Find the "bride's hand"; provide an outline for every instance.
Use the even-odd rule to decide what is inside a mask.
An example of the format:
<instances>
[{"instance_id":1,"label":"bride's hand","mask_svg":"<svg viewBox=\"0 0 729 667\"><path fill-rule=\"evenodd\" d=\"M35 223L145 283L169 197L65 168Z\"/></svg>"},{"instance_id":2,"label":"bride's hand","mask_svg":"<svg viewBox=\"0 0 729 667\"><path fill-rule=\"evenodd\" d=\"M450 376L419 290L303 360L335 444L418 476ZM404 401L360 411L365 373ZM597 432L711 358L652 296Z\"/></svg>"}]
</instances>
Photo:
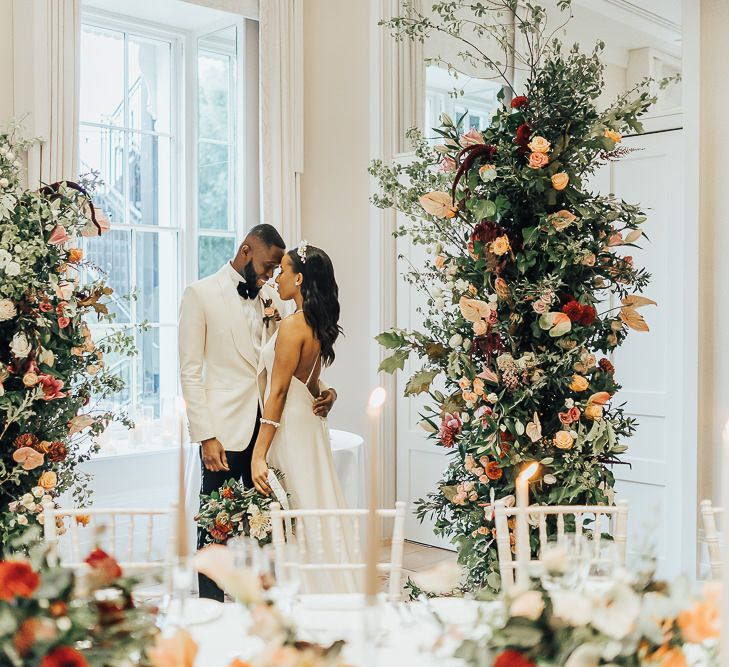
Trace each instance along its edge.
<instances>
[{"instance_id":1,"label":"bride's hand","mask_svg":"<svg viewBox=\"0 0 729 667\"><path fill-rule=\"evenodd\" d=\"M265 496L271 495L272 491L268 483L268 471L269 469L265 458L253 456L251 466L252 478L256 489L259 493Z\"/></svg>"}]
</instances>

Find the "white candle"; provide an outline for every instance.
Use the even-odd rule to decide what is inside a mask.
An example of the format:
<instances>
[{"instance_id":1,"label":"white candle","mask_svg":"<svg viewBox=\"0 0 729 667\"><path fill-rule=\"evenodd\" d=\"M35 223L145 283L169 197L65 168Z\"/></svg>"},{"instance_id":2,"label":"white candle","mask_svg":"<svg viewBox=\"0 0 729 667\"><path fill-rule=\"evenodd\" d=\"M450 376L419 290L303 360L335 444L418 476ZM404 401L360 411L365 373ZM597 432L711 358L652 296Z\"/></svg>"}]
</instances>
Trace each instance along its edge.
<instances>
[{"instance_id":1,"label":"white candle","mask_svg":"<svg viewBox=\"0 0 729 667\"><path fill-rule=\"evenodd\" d=\"M185 405L184 400L180 398L178 404L178 433L179 455L179 471L177 521L177 554L180 559L185 559L188 555L187 530L185 504L185 440L184 436L185 420Z\"/></svg>"},{"instance_id":2,"label":"white candle","mask_svg":"<svg viewBox=\"0 0 729 667\"><path fill-rule=\"evenodd\" d=\"M530 478L535 474L538 468L538 463L533 462L518 475L516 481L516 503L517 507L516 528L517 583L526 584L528 580L528 564L531 559L531 552L529 536L528 519L529 494L528 487Z\"/></svg>"},{"instance_id":3,"label":"white candle","mask_svg":"<svg viewBox=\"0 0 729 667\"><path fill-rule=\"evenodd\" d=\"M724 426L722 437L723 441L721 468L722 491L721 504L723 509L722 516L722 562L723 566L722 577L723 594L721 600L721 625L723 629L721 633L720 664L725 665L729 664L729 616L729 419Z\"/></svg>"},{"instance_id":4,"label":"white candle","mask_svg":"<svg viewBox=\"0 0 729 667\"><path fill-rule=\"evenodd\" d=\"M371 392L368 404L367 413L370 424L370 462L369 479L370 483L369 494L369 510L367 528L366 591L367 605L375 605L379 586L377 567L379 556L379 522L377 517L380 472L379 468L380 464L379 438L381 415L382 409L386 399L386 392L384 388L378 387Z\"/></svg>"}]
</instances>

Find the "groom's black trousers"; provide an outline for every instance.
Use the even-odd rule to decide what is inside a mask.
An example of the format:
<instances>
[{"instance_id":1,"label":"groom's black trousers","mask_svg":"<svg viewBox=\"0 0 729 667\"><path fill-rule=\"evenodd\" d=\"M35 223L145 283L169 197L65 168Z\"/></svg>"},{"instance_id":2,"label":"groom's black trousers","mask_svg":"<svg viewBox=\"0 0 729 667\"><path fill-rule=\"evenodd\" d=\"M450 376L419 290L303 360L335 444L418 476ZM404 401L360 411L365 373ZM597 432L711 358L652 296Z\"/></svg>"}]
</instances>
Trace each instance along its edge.
<instances>
[{"instance_id":1,"label":"groom's black trousers","mask_svg":"<svg viewBox=\"0 0 729 667\"><path fill-rule=\"evenodd\" d=\"M253 488L251 465L253 449L258 435L260 423L260 412L259 410L251 440L247 448L242 451L225 451L229 470L225 471L213 472L206 469L201 458L202 476L201 493L207 495L218 489L227 481L232 478L237 480L241 480L246 488ZM210 579L204 575L198 573L199 597L214 599L222 602L224 598L223 591ZM198 548L202 548L205 543L205 531L198 527Z\"/></svg>"}]
</instances>

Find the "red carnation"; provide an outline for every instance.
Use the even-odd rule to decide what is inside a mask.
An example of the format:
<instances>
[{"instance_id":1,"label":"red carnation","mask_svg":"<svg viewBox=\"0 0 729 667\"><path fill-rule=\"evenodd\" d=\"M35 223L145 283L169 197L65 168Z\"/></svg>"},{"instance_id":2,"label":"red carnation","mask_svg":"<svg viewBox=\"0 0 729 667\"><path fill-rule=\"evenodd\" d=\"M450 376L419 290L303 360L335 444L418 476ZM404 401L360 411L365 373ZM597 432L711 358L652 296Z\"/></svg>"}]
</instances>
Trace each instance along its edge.
<instances>
[{"instance_id":1,"label":"red carnation","mask_svg":"<svg viewBox=\"0 0 729 667\"><path fill-rule=\"evenodd\" d=\"M579 319L579 323L583 326L588 326L592 325L597 315L595 307L588 305L582 307L582 311Z\"/></svg>"},{"instance_id":2,"label":"red carnation","mask_svg":"<svg viewBox=\"0 0 729 667\"><path fill-rule=\"evenodd\" d=\"M9 560L7 561L0 561L0 600L11 601L17 597L29 598L40 585L40 577L38 573L34 571L28 562L16 560Z\"/></svg>"},{"instance_id":3,"label":"red carnation","mask_svg":"<svg viewBox=\"0 0 729 667\"><path fill-rule=\"evenodd\" d=\"M515 96L511 101L510 105L512 109L528 108L529 104L527 96Z\"/></svg>"},{"instance_id":4,"label":"red carnation","mask_svg":"<svg viewBox=\"0 0 729 667\"><path fill-rule=\"evenodd\" d=\"M497 655L492 664L492 667L535 667L535 663L530 660L520 652L512 649L508 649Z\"/></svg>"},{"instance_id":5,"label":"red carnation","mask_svg":"<svg viewBox=\"0 0 729 667\"><path fill-rule=\"evenodd\" d=\"M96 547L85 560L92 570L92 578L97 586L105 586L110 584L122 575L122 571L116 559L111 556L101 549Z\"/></svg>"},{"instance_id":6,"label":"red carnation","mask_svg":"<svg viewBox=\"0 0 729 667\"><path fill-rule=\"evenodd\" d=\"M531 129L528 124L524 123L517 128L515 142L522 150L526 151L531 135Z\"/></svg>"},{"instance_id":7,"label":"red carnation","mask_svg":"<svg viewBox=\"0 0 729 667\"><path fill-rule=\"evenodd\" d=\"M88 663L82 654L76 650L70 647L59 647L54 649L43 657L41 663L41 667L88 667Z\"/></svg>"},{"instance_id":8,"label":"red carnation","mask_svg":"<svg viewBox=\"0 0 729 667\"><path fill-rule=\"evenodd\" d=\"M575 300L570 301L562 307L562 312L566 314L572 322L579 322L582 315L582 306Z\"/></svg>"}]
</instances>

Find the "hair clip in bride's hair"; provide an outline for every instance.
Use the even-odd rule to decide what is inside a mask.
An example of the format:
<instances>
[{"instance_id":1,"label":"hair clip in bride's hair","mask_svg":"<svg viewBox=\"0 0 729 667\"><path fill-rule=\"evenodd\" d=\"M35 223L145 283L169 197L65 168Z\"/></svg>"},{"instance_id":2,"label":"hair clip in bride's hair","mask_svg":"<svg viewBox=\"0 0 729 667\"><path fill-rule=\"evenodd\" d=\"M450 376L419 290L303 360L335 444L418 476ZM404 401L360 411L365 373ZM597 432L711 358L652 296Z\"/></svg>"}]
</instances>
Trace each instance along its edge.
<instances>
[{"instance_id":1,"label":"hair clip in bride's hair","mask_svg":"<svg viewBox=\"0 0 729 667\"><path fill-rule=\"evenodd\" d=\"M297 253L302 263L306 264L306 257L307 249L309 244L307 240L301 240L298 246Z\"/></svg>"}]
</instances>

